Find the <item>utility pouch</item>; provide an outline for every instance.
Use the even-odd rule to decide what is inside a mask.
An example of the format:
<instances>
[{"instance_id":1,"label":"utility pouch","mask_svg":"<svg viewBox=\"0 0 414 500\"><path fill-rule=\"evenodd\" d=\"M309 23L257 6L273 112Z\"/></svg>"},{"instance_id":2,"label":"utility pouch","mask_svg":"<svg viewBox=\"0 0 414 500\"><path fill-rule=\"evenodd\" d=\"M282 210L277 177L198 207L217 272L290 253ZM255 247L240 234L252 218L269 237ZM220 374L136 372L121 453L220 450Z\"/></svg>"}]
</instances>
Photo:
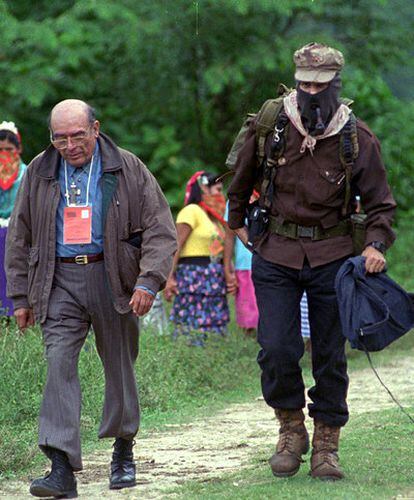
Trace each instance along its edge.
<instances>
[{"instance_id":1,"label":"utility pouch","mask_svg":"<svg viewBox=\"0 0 414 500\"><path fill-rule=\"evenodd\" d=\"M366 221L367 215L362 213L357 214L353 214L350 216L352 229L352 236L354 255L356 256L361 255L365 247L366 227L365 223Z\"/></svg>"},{"instance_id":2,"label":"utility pouch","mask_svg":"<svg viewBox=\"0 0 414 500\"><path fill-rule=\"evenodd\" d=\"M269 223L269 217L268 210L257 205L251 209L248 218L248 241L247 246L251 249L253 249L254 245L261 236L267 231Z\"/></svg>"}]
</instances>

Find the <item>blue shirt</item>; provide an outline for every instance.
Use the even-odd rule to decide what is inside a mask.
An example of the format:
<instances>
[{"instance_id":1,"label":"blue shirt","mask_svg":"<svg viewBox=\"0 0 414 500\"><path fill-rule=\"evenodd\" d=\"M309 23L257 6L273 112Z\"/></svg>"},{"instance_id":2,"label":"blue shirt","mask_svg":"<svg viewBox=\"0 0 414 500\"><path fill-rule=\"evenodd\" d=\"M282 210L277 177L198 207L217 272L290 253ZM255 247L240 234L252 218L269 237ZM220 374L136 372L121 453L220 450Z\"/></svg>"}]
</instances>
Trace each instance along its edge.
<instances>
[{"instance_id":1,"label":"blue shirt","mask_svg":"<svg viewBox=\"0 0 414 500\"><path fill-rule=\"evenodd\" d=\"M56 247L56 256L61 257L69 257L86 254L96 254L103 251L102 205L102 189L101 185L102 171L101 157L98 143L96 143L93 158L93 163L89 191L89 203L92 207L92 240L90 244L72 244L68 245L63 243L63 213L64 209L67 205L65 194L66 189L65 184L65 160L61 159L58 178L61 194L57 212L56 225L56 234L57 238ZM88 178L91 166L90 164L80 168L74 167L66 162L67 169L68 187L69 190L71 182L75 182L81 193L76 202L79 205L84 205L86 201L87 188Z\"/></svg>"},{"instance_id":2,"label":"blue shirt","mask_svg":"<svg viewBox=\"0 0 414 500\"><path fill-rule=\"evenodd\" d=\"M252 254L243 244L236 235L234 246L234 266L235 270L251 270ZM228 201L226 205L226 210L224 218L228 222L228 216L229 206ZM247 219L245 223L247 226Z\"/></svg>"}]
</instances>

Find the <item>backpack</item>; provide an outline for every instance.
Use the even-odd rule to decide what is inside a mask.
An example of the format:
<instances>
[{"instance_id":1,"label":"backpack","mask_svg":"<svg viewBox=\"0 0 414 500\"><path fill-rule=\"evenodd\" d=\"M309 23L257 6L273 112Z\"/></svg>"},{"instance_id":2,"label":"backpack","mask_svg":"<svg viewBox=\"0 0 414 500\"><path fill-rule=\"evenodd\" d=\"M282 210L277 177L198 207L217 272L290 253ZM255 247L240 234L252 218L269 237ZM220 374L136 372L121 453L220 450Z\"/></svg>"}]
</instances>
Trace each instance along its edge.
<instances>
[{"instance_id":1,"label":"backpack","mask_svg":"<svg viewBox=\"0 0 414 500\"><path fill-rule=\"evenodd\" d=\"M268 134L273 130L278 117L283 107L283 99L294 89L290 89L281 83L278 88L278 97L274 99L269 99L265 101L258 113L248 113L235 139L226 159L225 164L228 169L234 171L238 155L241 149L244 144L248 129L253 121L257 118L256 129L256 141L258 145L258 149L257 153L258 159L258 164L261 165L265 156L264 146Z\"/></svg>"},{"instance_id":2,"label":"backpack","mask_svg":"<svg viewBox=\"0 0 414 500\"><path fill-rule=\"evenodd\" d=\"M275 156L269 164L269 159L265 158L265 144L268 134L277 129L278 121L281 118L284 98L293 90L281 83L278 87L278 96L273 99L266 100L257 114L249 113L245 119L235 139L226 159L225 164L229 170L235 172L236 168L237 157L245 142L247 132L252 122L256 119L257 167L262 167L263 165L269 169L277 163L274 160L281 156L283 152L283 146L275 150ZM359 150L357 134L356 118L352 111L350 117L340 133L340 149L339 156L345 171L345 197L342 209L342 215L346 216L346 212L351 196L351 186L352 168L355 160L358 156ZM267 179L262 180L261 194L266 198L271 198L267 194L268 189L271 189L270 174ZM340 102L350 107L354 101L343 97ZM286 124L280 130L286 130ZM264 202L268 205L270 200Z\"/></svg>"}]
</instances>

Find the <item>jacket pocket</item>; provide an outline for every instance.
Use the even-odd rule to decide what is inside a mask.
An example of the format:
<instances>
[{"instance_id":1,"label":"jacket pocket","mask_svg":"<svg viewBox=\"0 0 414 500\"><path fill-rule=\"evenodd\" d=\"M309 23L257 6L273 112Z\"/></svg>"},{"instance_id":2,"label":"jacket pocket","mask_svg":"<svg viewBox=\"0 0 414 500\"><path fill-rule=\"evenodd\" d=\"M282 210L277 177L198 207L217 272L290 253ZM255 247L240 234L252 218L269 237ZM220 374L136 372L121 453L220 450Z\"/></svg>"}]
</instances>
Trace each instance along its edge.
<instances>
[{"instance_id":1,"label":"jacket pocket","mask_svg":"<svg viewBox=\"0 0 414 500\"><path fill-rule=\"evenodd\" d=\"M142 231L138 231L132 234L131 234L127 240L124 240L130 245L131 245L135 248L140 249L142 244Z\"/></svg>"},{"instance_id":2,"label":"jacket pocket","mask_svg":"<svg viewBox=\"0 0 414 500\"><path fill-rule=\"evenodd\" d=\"M140 271L141 248L137 248L133 245L126 241L120 241L120 247L121 257L119 266L122 289L130 295L132 292Z\"/></svg>"},{"instance_id":3,"label":"jacket pocket","mask_svg":"<svg viewBox=\"0 0 414 500\"><path fill-rule=\"evenodd\" d=\"M35 286L36 282L35 278L37 273L39 258L39 247L31 247L29 251L28 262L28 301L31 306L33 306L37 295L36 290L37 287Z\"/></svg>"},{"instance_id":4,"label":"jacket pocket","mask_svg":"<svg viewBox=\"0 0 414 500\"><path fill-rule=\"evenodd\" d=\"M343 169L339 168L321 167L319 170L319 182L317 182L317 189L318 197L322 203L328 203L337 199L340 194L343 190L345 186L345 172Z\"/></svg>"},{"instance_id":5,"label":"jacket pocket","mask_svg":"<svg viewBox=\"0 0 414 500\"><path fill-rule=\"evenodd\" d=\"M320 175L330 184L334 185L339 186L344 183L345 179L345 173L341 168L341 170L322 168L319 171Z\"/></svg>"}]
</instances>

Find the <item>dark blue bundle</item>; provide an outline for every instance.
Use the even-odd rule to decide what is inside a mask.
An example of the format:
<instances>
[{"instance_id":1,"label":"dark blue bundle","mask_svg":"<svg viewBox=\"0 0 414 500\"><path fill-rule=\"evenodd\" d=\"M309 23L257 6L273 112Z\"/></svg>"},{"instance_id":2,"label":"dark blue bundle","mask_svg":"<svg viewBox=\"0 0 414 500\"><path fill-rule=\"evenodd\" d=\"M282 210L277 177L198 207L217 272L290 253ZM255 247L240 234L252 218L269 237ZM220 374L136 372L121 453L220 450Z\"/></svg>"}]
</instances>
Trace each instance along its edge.
<instances>
[{"instance_id":1,"label":"dark blue bundle","mask_svg":"<svg viewBox=\"0 0 414 500\"><path fill-rule=\"evenodd\" d=\"M343 334L349 341L352 347L362 351L372 352L381 350L406 333L414 326L414 306L409 294L390 278L385 271L380 273L365 273L365 257L358 256L349 259L341 266L336 277L335 285Z\"/></svg>"}]
</instances>

